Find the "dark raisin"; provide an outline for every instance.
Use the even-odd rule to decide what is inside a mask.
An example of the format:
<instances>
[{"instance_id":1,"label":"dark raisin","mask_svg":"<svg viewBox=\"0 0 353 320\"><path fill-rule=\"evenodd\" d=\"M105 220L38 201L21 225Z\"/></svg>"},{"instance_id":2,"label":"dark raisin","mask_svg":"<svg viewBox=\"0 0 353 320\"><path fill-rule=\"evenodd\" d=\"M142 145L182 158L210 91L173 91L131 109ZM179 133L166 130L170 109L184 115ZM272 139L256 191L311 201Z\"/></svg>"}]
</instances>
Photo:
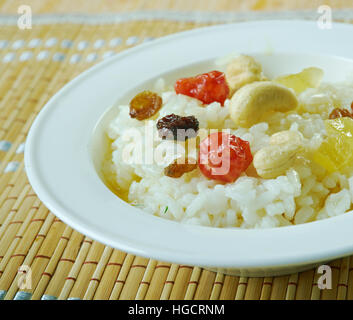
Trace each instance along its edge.
<instances>
[{"instance_id":1,"label":"dark raisin","mask_svg":"<svg viewBox=\"0 0 353 320\"><path fill-rule=\"evenodd\" d=\"M129 113L131 118L135 118L139 120L144 120L149 118L156 114L162 106L162 98L157 94L150 91L143 91L135 96L130 103L130 113Z\"/></svg>"},{"instance_id":2,"label":"dark raisin","mask_svg":"<svg viewBox=\"0 0 353 320\"><path fill-rule=\"evenodd\" d=\"M329 116L330 119L334 119L344 117L348 117L353 118L353 114L348 110L347 109L343 109L335 108L331 113Z\"/></svg>"},{"instance_id":3,"label":"dark raisin","mask_svg":"<svg viewBox=\"0 0 353 320\"><path fill-rule=\"evenodd\" d=\"M185 173L190 172L196 169L198 165L197 164L195 160L192 160L186 159L183 164L181 160L180 162L180 159L176 159L173 163L169 164L164 170L164 174L169 177L175 178L179 178Z\"/></svg>"},{"instance_id":4,"label":"dark raisin","mask_svg":"<svg viewBox=\"0 0 353 320\"><path fill-rule=\"evenodd\" d=\"M193 116L182 117L174 114L170 114L158 120L157 124L157 128L159 133L159 136L163 139L172 139L180 141L184 141L190 138L196 137L197 133L199 129L199 123L197 119Z\"/></svg>"}]
</instances>

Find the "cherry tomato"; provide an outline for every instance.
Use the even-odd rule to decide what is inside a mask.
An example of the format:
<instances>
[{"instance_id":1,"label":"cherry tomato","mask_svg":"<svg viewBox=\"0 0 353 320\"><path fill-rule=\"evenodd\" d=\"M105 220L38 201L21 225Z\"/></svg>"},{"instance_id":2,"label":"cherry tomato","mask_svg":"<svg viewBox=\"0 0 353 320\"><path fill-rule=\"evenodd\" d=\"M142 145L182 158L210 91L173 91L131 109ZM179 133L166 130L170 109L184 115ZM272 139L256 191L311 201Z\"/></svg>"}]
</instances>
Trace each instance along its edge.
<instances>
[{"instance_id":1,"label":"cherry tomato","mask_svg":"<svg viewBox=\"0 0 353 320\"><path fill-rule=\"evenodd\" d=\"M250 148L249 143L233 135L221 132L215 132L217 133L212 133L205 139L201 142L199 152L199 167L204 176L210 179L216 180L228 183L233 182L246 170L251 163L253 159Z\"/></svg>"},{"instance_id":2,"label":"cherry tomato","mask_svg":"<svg viewBox=\"0 0 353 320\"><path fill-rule=\"evenodd\" d=\"M195 77L188 78L184 78L177 80L174 86L176 93L186 95L197 99L201 101L205 104L209 104L213 102L219 102L223 106L225 101L229 94L229 87L226 81L224 73L217 71L213 71L208 73L202 74Z\"/></svg>"}]
</instances>

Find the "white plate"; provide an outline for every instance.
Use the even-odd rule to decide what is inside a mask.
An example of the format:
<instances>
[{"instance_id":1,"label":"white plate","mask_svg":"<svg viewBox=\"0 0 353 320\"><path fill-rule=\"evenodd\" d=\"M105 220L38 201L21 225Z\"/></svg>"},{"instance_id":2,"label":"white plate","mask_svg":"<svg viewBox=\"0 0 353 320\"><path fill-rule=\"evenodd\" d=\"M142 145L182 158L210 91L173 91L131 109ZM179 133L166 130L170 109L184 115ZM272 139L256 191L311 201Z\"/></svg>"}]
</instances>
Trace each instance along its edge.
<instances>
[{"instance_id":1,"label":"white plate","mask_svg":"<svg viewBox=\"0 0 353 320\"><path fill-rule=\"evenodd\" d=\"M353 69L353 43L349 40L353 32L353 25L334 24L332 30L320 30L315 22L293 21L267 21L224 25L200 29L169 36L126 51L98 64L69 83L48 102L36 119L28 135L25 154L25 166L30 181L35 191L47 207L63 221L77 230L107 245L138 255L181 264L202 266L229 273L255 276L276 275L304 269L328 260L353 253L353 215L347 215L292 227L258 230L223 229L185 225L149 215L117 198L102 182L95 169L100 159L99 145L102 126L98 126L94 140L93 134L99 120L108 109L117 102L126 102L133 92L150 85L150 80L164 73L169 80L174 80L180 75L186 76L197 71L205 72L213 68L211 61L232 52L246 53L257 57L264 66L265 72L271 75L299 71L302 67L317 66L326 71L326 80L337 81L343 80Z\"/></svg>"}]
</instances>

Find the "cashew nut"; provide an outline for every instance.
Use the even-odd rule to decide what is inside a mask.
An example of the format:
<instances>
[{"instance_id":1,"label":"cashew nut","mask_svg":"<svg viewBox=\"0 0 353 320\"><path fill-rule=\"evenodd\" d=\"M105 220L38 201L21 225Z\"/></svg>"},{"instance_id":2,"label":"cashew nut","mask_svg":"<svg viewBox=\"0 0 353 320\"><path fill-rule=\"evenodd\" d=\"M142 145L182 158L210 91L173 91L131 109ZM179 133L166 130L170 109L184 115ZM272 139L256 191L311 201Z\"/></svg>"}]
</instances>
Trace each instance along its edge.
<instances>
[{"instance_id":1,"label":"cashew nut","mask_svg":"<svg viewBox=\"0 0 353 320\"><path fill-rule=\"evenodd\" d=\"M255 168L259 176L266 179L276 178L276 177L285 173L292 165L295 159L298 152L302 146L302 137L299 132L289 131L284 131L274 134L270 139L270 145L265 147L261 149L255 154L253 162Z\"/></svg>"},{"instance_id":2,"label":"cashew nut","mask_svg":"<svg viewBox=\"0 0 353 320\"><path fill-rule=\"evenodd\" d=\"M240 55L228 64L225 74L230 90L230 97L241 87L245 85L255 81L259 81L263 79L262 71L262 67L253 57L245 55Z\"/></svg>"},{"instance_id":3,"label":"cashew nut","mask_svg":"<svg viewBox=\"0 0 353 320\"><path fill-rule=\"evenodd\" d=\"M231 99L229 108L230 116L235 123L236 124L243 127L250 127L254 124L261 121L267 115L271 112L277 111L278 112L287 112L298 107L298 101L296 95L291 90L284 86L270 81L262 81L245 85L236 92Z\"/></svg>"}]
</instances>

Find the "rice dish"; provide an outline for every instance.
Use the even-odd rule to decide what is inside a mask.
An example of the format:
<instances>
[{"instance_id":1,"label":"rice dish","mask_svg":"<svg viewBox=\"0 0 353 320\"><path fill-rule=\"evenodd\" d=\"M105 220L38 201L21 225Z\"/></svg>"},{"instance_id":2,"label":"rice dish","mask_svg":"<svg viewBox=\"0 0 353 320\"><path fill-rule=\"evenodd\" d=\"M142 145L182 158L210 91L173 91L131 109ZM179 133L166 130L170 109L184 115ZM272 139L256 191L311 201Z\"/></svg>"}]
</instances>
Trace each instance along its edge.
<instances>
[{"instance_id":1,"label":"rice dish","mask_svg":"<svg viewBox=\"0 0 353 320\"><path fill-rule=\"evenodd\" d=\"M111 121L106 131L111 143L111 154L103 169L108 181L125 200L150 214L188 224L216 227L257 228L268 228L294 225L351 213L353 198L353 167L348 164L338 171L331 172L312 158L328 137L326 122L335 108L350 109L353 99L353 85L349 83L332 84L328 83L321 83L316 87L310 87L297 94L298 108L287 112L273 111L270 116L248 127L243 127L236 124L230 116L231 96L227 97L223 105L216 101L206 104L199 100L183 94L179 94L162 79L158 79L153 90L162 98L162 106L156 115L142 121L130 117L130 105L120 105L117 117ZM290 131L299 135L302 140L301 150L284 173L272 178L264 178L258 175L253 163L233 182L224 183L205 177L198 168L184 174L177 179L165 175L165 167L184 152L183 147L185 143L161 138L156 127L158 120L171 114L176 114L182 117L193 116L198 120L199 127L207 131L225 129L228 133L248 142L253 155L270 145L271 136L281 131ZM158 161L146 161L150 154L158 150ZM198 145L187 153L197 159ZM134 137L144 140L142 144L134 141ZM145 141L146 136L154 138Z\"/></svg>"}]
</instances>

